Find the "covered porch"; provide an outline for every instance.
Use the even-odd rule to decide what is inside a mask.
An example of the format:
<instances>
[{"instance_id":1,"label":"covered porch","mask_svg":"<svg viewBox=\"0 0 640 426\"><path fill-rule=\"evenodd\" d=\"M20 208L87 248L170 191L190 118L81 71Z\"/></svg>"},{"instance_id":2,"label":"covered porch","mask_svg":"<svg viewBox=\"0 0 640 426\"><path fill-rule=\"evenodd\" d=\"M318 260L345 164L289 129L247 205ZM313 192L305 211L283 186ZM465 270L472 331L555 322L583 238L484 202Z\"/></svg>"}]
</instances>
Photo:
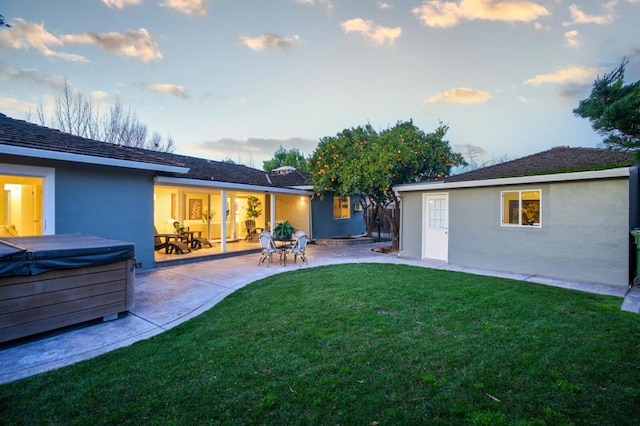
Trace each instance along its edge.
<instances>
[{"instance_id":1,"label":"covered porch","mask_svg":"<svg viewBox=\"0 0 640 426\"><path fill-rule=\"evenodd\" d=\"M165 177L157 177L154 189L154 231L157 238L176 234L176 222L194 238L199 238L212 244L196 244L197 248L190 246L191 252L168 252L163 248L155 251L154 258L156 266L171 265L191 262L198 258L218 257L239 252L247 253L260 251L258 239L248 239L246 220L253 220L259 233L262 229L273 231L277 223L287 220L293 225L295 230L301 230L311 237L311 192L302 190L286 188L262 187L258 186Z\"/></svg>"}]
</instances>

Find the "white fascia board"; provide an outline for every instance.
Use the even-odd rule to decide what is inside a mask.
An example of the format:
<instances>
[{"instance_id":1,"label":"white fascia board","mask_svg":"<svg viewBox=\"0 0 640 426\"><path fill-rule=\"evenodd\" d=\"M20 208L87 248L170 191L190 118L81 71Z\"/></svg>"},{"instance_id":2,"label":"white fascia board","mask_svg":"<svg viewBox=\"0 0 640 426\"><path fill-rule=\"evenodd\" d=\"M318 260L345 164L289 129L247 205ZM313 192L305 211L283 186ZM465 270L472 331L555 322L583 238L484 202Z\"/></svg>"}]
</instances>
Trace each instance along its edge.
<instances>
[{"instance_id":1,"label":"white fascia board","mask_svg":"<svg viewBox=\"0 0 640 426\"><path fill-rule=\"evenodd\" d=\"M55 160L75 162L80 163L93 164L116 167L129 168L174 173L188 173L189 168L149 163L92 156L88 155L38 149L12 146L0 144L0 153L4 154Z\"/></svg>"},{"instance_id":2,"label":"white fascia board","mask_svg":"<svg viewBox=\"0 0 640 426\"><path fill-rule=\"evenodd\" d=\"M213 181L208 181L184 178L177 178L162 176L156 176L156 183L166 185L214 188L259 192L282 194L302 195L313 196L313 192L290 188L280 188L255 185Z\"/></svg>"},{"instance_id":3,"label":"white fascia board","mask_svg":"<svg viewBox=\"0 0 640 426\"><path fill-rule=\"evenodd\" d=\"M555 182L563 182L587 180L630 177L630 167L624 167L604 170L554 174L517 177L456 182L430 182L398 185L393 187L393 191L400 192L423 191L478 187L499 186L533 184Z\"/></svg>"}]
</instances>

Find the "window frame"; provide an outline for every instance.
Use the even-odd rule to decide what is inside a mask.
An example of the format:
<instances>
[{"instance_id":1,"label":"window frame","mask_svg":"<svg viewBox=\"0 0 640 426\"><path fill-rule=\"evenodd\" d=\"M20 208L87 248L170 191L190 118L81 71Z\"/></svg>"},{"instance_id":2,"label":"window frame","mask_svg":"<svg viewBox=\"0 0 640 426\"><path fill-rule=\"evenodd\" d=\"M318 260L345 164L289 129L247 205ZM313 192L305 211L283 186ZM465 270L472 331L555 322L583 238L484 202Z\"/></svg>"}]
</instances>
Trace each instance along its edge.
<instances>
[{"instance_id":1,"label":"window frame","mask_svg":"<svg viewBox=\"0 0 640 426\"><path fill-rule=\"evenodd\" d=\"M4 163L0 163L1 175L21 176L37 178L42 178L42 197L41 201L42 205L42 235L51 235L55 234L55 168L47 167L33 166Z\"/></svg>"},{"instance_id":2,"label":"window frame","mask_svg":"<svg viewBox=\"0 0 640 426\"><path fill-rule=\"evenodd\" d=\"M519 228L531 228L538 229L542 228L542 190L538 188L533 189L509 190L500 191L500 227ZM527 200L523 200L523 193L527 192L537 192L539 196L538 200L538 222L530 225L523 224L522 221L523 201L529 201ZM505 193L518 194L518 211L517 215L518 219L518 223L510 223L507 217L504 216L507 209L505 205Z\"/></svg>"},{"instance_id":3,"label":"window frame","mask_svg":"<svg viewBox=\"0 0 640 426\"><path fill-rule=\"evenodd\" d=\"M351 200L349 196L345 197L337 196L333 196L333 220L343 220L351 218ZM340 206L339 210L341 214L340 216L336 216L336 201L337 199ZM346 216L344 215L345 209L345 202L346 204Z\"/></svg>"}]
</instances>

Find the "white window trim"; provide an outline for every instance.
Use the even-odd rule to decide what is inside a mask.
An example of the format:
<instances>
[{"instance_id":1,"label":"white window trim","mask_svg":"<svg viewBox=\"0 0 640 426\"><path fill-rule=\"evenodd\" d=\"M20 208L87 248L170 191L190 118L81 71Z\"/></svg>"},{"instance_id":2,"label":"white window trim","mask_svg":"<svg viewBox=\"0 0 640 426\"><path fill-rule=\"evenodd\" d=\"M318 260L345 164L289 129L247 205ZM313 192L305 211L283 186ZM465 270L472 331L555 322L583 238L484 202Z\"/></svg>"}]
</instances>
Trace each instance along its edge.
<instances>
[{"instance_id":1,"label":"white window trim","mask_svg":"<svg viewBox=\"0 0 640 426\"><path fill-rule=\"evenodd\" d=\"M43 178L42 189L42 235L55 235L55 169L53 168L0 163L1 174L6 175L10 175Z\"/></svg>"},{"instance_id":2,"label":"white window trim","mask_svg":"<svg viewBox=\"0 0 640 426\"><path fill-rule=\"evenodd\" d=\"M543 209L542 202L542 190L535 188L536 189L509 190L501 191L500 196L500 205L501 209L500 216L500 227L516 228L537 229L542 228L542 213ZM535 192L537 191L540 195L539 206L539 221L537 225L533 225L511 224L506 221L504 216L505 212L504 199L504 193L518 193L519 209L519 213L518 218L521 223L522 202L522 192Z\"/></svg>"}]
</instances>

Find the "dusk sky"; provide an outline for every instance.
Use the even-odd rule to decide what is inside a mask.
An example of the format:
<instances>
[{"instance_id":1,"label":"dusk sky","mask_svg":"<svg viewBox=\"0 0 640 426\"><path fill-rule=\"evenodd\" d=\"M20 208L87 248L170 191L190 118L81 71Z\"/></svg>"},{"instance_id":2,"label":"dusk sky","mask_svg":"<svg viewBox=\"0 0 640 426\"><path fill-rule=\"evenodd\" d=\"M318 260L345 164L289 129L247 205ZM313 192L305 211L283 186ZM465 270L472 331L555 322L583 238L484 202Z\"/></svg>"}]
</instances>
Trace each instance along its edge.
<instances>
[{"instance_id":1,"label":"dusk sky","mask_svg":"<svg viewBox=\"0 0 640 426\"><path fill-rule=\"evenodd\" d=\"M12 27L0 29L0 112L22 120L41 103L51 113L54 97L65 78L73 88L93 97L105 112L118 96L153 131L174 137L178 153L217 160L229 159L261 169L278 147L297 148L309 157L323 136L333 136L341 130L368 123L380 131L409 118L425 132L433 131L441 121L451 127L447 136L452 147L465 155L470 144L485 153L480 162L502 157L516 158L561 145L595 147L603 139L593 131L588 121L574 116L572 111L589 93L594 79L618 66L624 57L628 57L627 82L640 79L640 0L583 1L545 0L481 0L443 1L395 0L5 0L0 3L0 13Z\"/></svg>"}]
</instances>

